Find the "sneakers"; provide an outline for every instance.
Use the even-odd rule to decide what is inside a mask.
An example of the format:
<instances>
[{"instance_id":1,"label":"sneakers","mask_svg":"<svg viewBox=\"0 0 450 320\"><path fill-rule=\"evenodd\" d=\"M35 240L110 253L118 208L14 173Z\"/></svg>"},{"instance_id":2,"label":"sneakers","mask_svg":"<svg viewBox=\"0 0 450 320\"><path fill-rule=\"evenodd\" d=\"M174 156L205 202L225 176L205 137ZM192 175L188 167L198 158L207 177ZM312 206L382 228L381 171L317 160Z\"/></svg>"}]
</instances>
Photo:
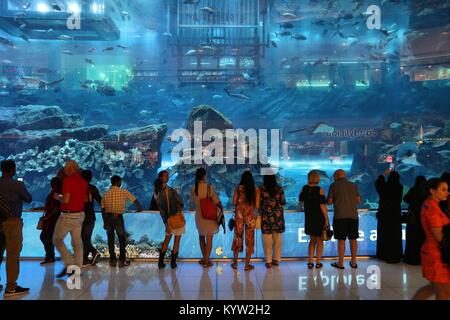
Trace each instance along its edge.
<instances>
[{"instance_id":1,"label":"sneakers","mask_svg":"<svg viewBox=\"0 0 450 320\"><path fill-rule=\"evenodd\" d=\"M122 261L123 260L119 261L119 268L122 268L130 265L131 262L128 260L124 260Z\"/></svg>"},{"instance_id":2,"label":"sneakers","mask_svg":"<svg viewBox=\"0 0 450 320\"><path fill-rule=\"evenodd\" d=\"M23 295L29 293L30 289L28 288L23 288L19 286L18 285L15 289L11 290L5 290L4 297L10 297L14 296Z\"/></svg>"},{"instance_id":3,"label":"sneakers","mask_svg":"<svg viewBox=\"0 0 450 320\"><path fill-rule=\"evenodd\" d=\"M41 266L43 265L50 264L55 262L55 259L47 259L47 258L43 260L40 264Z\"/></svg>"},{"instance_id":4,"label":"sneakers","mask_svg":"<svg viewBox=\"0 0 450 320\"><path fill-rule=\"evenodd\" d=\"M98 251L94 256L91 263L92 265L96 265L99 261L101 257L101 255Z\"/></svg>"}]
</instances>

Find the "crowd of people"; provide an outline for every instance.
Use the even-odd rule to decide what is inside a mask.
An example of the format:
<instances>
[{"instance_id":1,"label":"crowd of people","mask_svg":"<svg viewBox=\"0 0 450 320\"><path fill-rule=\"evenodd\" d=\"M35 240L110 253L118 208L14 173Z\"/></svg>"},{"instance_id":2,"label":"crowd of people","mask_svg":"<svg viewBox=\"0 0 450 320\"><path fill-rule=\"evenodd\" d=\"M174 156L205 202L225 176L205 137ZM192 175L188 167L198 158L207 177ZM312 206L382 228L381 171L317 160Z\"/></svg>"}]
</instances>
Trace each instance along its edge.
<instances>
[{"instance_id":1,"label":"crowd of people","mask_svg":"<svg viewBox=\"0 0 450 320\"><path fill-rule=\"evenodd\" d=\"M107 234L110 266L116 266L115 234L119 241L119 268L126 267L131 263L126 256L127 235L123 217L129 201L134 204L138 212L143 211L142 204L126 189L121 187L122 179L118 176L111 177L111 187L102 195L92 183L92 172L88 170L81 171L76 162L70 159L54 179L50 179L51 190L45 201L44 214L39 223L40 237L45 249L45 259L40 263L44 265L55 262L55 247L59 252L65 268L57 275L59 279L68 275L68 267L74 265L84 268L98 263L101 255L92 244L91 240L96 220L94 205L96 201L102 208L103 226ZM399 263L402 259L406 263L417 265L422 264L423 276L431 282L415 295L416 299L426 298L433 294L439 299L448 299L450 295L450 266L441 261L439 245L444 236L443 227L450 223L449 218L450 201L448 195L449 173L444 173L440 179L434 178L427 181L425 177L417 177L415 184L404 197L399 174L394 170L388 170L376 180L375 185L379 198L376 257L388 263ZM299 196L299 209L305 213L305 232L309 237L307 269L321 269L324 241L329 239L332 225L334 237L338 242L338 259L330 265L338 269L345 269L344 258L347 239L350 247L351 259L348 266L357 269L357 240L359 236L358 206L362 201L356 184L347 179L345 170L337 170L333 176L334 182L330 185L327 196L321 186L319 172L312 170L308 175L308 184L302 187ZM283 234L286 228L283 207L286 203L284 190L277 182L276 175L264 175L262 186L257 186L251 171L245 171L233 195L234 216L228 224L235 234L231 246L233 253L232 269L238 269L238 255L245 249L245 271L254 269L251 260L255 244L255 229L261 229L266 268L276 267L281 263ZM20 253L22 246L22 202L30 203L32 199L23 182L13 179L17 168L13 160L4 160L1 164L2 176L0 180L0 208L2 220L0 234L0 265L6 248L6 267L7 279L5 297L26 293L30 290L17 285ZM170 268L176 268L181 239L186 230L186 224L183 213L184 203L177 190L169 186L169 171L162 170L154 182L154 191L149 209L159 211L165 230L165 236L159 252L158 268L165 268L166 254L173 235L174 239L170 257ZM213 185L207 182L207 171L200 167L196 172L191 192L191 208L195 213L195 220L202 257L199 262L206 269L213 265L210 258L213 245L213 239L223 221L223 207ZM407 222L405 253L402 247L402 225ZM70 232L73 255L69 252L64 241ZM401 206L402 200L409 204L408 213L403 216ZM327 205L332 205L334 213L332 224L329 219Z\"/></svg>"}]
</instances>

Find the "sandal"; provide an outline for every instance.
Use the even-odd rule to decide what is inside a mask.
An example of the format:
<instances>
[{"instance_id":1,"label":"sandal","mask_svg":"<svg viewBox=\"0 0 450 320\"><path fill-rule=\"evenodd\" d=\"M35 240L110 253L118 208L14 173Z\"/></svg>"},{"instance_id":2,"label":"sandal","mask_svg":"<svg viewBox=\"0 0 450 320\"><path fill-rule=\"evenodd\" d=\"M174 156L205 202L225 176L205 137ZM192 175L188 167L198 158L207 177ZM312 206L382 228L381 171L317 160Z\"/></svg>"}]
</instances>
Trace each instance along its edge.
<instances>
[{"instance_id":1,"label":"sandal","mask_svg":"<svg viewBox=\"0 0 450 320\"><path fill-rule=\"evenodd\" d=\"M255 267L253 265L249 265L245 267L244 270L247 271L253 270Z\"/></svg>"},{"instance_id":2,"label":"sandal","mask_svg":"<svg viewBox=\"0 0 450 320\"><path fill-rule=\"evenodd\" d=\"M322 263L316 263L316 269L320 269L324 266L323 265Z\"/></svg>"},{"instance_id":3,"label":"sandal","mask_svg":"<svg viewBox=\"0 0 450 320\"><path fill-rule=\"evenodd\" d=\"M357 269L358 266L357 263L353 264L352 263L350 260L349 264L351 268L356 269Z\"/></svg>"},{"instance_id":4,"label":"sandal","mask_svg":"<svg viewBox=\"0 0 450 320\"><path fill-rule=\"evenodd\" d=\"M343 270L344 269L346 268L342 266L340 266L335 262L331 264L332 267Z\"/></svg>"},{"instance_id":5,"label":"sandal","mask_svg":"<svg viewBox=\"0 0 450 320\"><path fill-rule=\"evenodd\" d=\"M204 268L208 268L214 265L211 261L209 261L203 264L203 266Z\"/></svg>"},{"instance_id":6,"label":"sandal","mask_svg":"<svg viewBox=\"0 0 450 320\"><path fill-rule=\"evenodd\" d=\"M230 266L234 269L236 270L237 268L237 264L232 263Z\"/></svg>"},{"instance_id":7,"label":"sandal","mask_svg":"<svg viewBox=\"0 0 450 320\"><path fill-rule=\"evenodd\" d=\"M272 263L273 266L279 266L279 264L278 260L273 260Z\"/></svg>"},{"instance_id":8,"label":"sandal","mask_svg":"<svg viewBox=\"0 0 450 320\"><path fill-rule=\"evenodd\" d=\"M206 260L202 259L198 261L199 264L204 265L205 263L205 261Z\"/></svg>"},{"instance_id":9,"label":"sandal","mask_svg":"<svg viewBox=\"0 0 450 320\"><path fill-rule=\"evenodd\" d=\"M314 265L313 263L309 263L307 264L308 268L309 269L313 269Z\"/></svg>"},{"instance_id":10,"label":"sandal","mask_svg":"<svg viewBox=\"0 0 450 320\"><path fill-rule=\"evenodd\" d=\"M266 268L268 268L268 269L272 267L272 263L265 263Z\"/></svg>"}]
</instances>

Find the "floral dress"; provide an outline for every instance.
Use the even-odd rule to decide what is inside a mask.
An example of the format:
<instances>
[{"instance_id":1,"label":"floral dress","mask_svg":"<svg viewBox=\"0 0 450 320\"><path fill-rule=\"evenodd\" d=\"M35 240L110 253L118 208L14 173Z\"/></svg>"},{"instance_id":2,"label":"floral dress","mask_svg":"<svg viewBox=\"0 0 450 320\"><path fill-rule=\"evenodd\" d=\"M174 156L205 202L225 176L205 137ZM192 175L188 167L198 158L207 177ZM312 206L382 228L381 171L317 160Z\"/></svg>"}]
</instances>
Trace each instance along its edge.
<instances>
[{"instance_id":1,"label":"floral dress","mask_svg":"<svg viewBox=\"0 0 450 320\"><path fill-rule=\"evenodd\" d=\"M421 219L426 238L421 250L422 264L422 273L424 277L431 282L450 284L450 266L442 262L441 258L441 254L438 241L434 237L432 230L433 227L442 227L450 223L449 219L442 211L439 207L438 202L432 199L427 199L424 203L421 210Z\"/></svg>"},{"instance_id":2,"label":"floral dress","mask_svg":"<svg viewBox=\"0 0 450 320\"><path fill-rule=\"evenodd\" d=\"M246 253L251 255L254 251L254 241L256 220L255 211L255 206L247 204L245 201L246 200L244 187L240 185L236 191L237 195L235 218L234 241L233 239L232 250L235 252L243 252L244 233L245 233L245 237ZM255 192L255 196L257 196L258 191L256 188Z\"/></svg>"},{"instance_id":3,"label":"floral dress","mask_svg":"<svg viewBox=\"0 0 450 320\"><path fill-rule=\"evenodd\" d=\"M284 192L282 188L278 187L274 197L271 197L268 191L267 191L263 185L260 189L261 191L261 205L260 209L261 221L261 230L263 234L282 233L285 231L285 223L283 205L287 204L286 203Z\"/></svg>"}]
</instances>

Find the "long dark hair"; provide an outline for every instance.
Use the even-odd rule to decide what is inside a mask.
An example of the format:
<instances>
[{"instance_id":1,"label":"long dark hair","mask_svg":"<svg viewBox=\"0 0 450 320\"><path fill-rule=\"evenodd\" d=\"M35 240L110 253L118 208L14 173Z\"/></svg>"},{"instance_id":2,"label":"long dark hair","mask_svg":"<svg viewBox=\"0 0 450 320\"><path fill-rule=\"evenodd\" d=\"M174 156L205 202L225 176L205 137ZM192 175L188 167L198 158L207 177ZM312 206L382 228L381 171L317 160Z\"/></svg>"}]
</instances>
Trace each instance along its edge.
<instances>
[{"instance_id":1,"label":"long dark hair","mask_svg":"<svg viewBox=\"0 0 450 320\"><path fill-rule=\"evenodd\" d=\"M244 187L245 199L246 197L245 201L246 203L251 205L255 204L255 197L256 191L254 179L252 174L250 171L246 171L242 174L241 178L240 185Z\"/></svg>"},{"instance_id":2,"label":"long dark hair","mask_svg":"<svg viewBox=\"0 0 450 320\"><path fill-rule=\"evenodd\" d=\"M200 168L196 170L195 179L195 193L197 197L198 195L198 186L200 181L202 181L206 174L206 170L204 168Z\"/></svg>"},{"instance_id":3,"label":"long dark hair","mask_svg":"<svg viewBox=\"0 0 450 320\"><path fill-rule=\"evenodd\" d=\"M264 175L263 180L263 184L265 188L268 192L271 198L274 198L279 187L277 183L276 176L274 175Z\"/></svg>"},{"instance_id":4,"label":"long dark hair","mask_svg":"<svg viewBox=\"0 0 450 320\"><path fill-rule=\"evenodd\" d=\"M427 181L426 186L427 195L430 196L431 196L431 190L436 190L442 183L446 183L447 182L439 178L432 178Z\"/></svg>"},{"instance_id":5,"label":"long dark hair","mask_svg":"<svg viewBox=\"0 0 450 320\"><path fill-rule=\"evenodd\" d=\"M426 183L427 181L425 176L420 176L422 175L418 176L417 176L415 180L414 187L419 188L425 188Z\"/></svg>"}]
</instances>

